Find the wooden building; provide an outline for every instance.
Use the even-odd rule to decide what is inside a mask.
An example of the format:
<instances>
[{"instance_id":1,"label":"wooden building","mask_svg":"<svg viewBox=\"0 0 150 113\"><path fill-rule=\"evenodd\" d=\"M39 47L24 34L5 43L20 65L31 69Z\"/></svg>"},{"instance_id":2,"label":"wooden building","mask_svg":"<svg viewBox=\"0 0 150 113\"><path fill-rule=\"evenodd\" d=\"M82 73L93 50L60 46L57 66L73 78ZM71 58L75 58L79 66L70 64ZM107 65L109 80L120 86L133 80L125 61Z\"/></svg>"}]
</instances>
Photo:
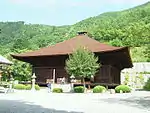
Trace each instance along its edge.
<instances>
[{"instance_id":1,"label":"wooden building","mask_svg":"<svg viewBox=\"0 0 150 113\"><path fill-rule=\"evenodd\" d=\"M91 38L90 39L86 33L87 32L81 32L75 37L70 39L63 42L58 43L54 45L30 52L23 53L21 54L13 55L12 54L13 58L26 62L30 63L33 67L33 71L34 71L37 77L36 81L40 84L45 84L48 79L55 79L55 83L60 82L58 78L62 78L63 77L67 78L68 82L70 81L70 76L66 73L65 66L65 62L68 57L68 55L72 53L74 50L80 46L86 47L87 48L93 52L99 57L99 61L102 65L99 70L99 71L94 78L94 83L114 84L120 84L120 73L122 69L132 67L132 62L130 56L128 47L115 47L105 44L99 42Z\"/></svg>"}]
</instances>

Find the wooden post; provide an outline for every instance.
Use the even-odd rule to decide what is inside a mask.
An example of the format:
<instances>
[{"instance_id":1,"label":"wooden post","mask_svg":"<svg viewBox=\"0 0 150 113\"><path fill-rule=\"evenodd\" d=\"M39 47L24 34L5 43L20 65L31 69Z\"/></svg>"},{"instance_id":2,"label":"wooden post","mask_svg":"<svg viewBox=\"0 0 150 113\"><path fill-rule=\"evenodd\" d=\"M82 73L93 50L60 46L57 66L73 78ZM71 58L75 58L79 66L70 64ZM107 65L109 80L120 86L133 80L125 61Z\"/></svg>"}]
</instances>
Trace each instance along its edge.
<instances>
[{"instance_id":1,"label":"wooden post","mask_svg":"<svg viewBox=\"0 0 150 113\"><path fill-rule=\"evenodd\" d=\"M111 74L111 66L110 65L108 66L109 72L109 83L112 84L112 82L115 82L113 81L112 80L113 74Z\"/></svg>"},{"instance_id":2,"label":"wooden post","mask_svg":"<svg viewBox=\"0 0 150 113\"><path fill-rule=\"evenodd\" d=\"M53 69L53 85L55 82L55 69Z\"/></svg>"}]
</instances>

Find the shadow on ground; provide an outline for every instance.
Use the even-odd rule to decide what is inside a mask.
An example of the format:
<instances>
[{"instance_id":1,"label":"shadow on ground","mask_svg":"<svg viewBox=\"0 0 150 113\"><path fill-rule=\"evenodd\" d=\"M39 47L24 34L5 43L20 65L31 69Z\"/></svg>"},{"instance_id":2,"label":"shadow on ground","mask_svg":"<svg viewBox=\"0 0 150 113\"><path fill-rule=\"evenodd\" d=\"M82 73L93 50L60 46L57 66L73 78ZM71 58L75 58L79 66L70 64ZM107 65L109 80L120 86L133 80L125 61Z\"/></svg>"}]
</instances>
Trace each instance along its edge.
<instances>
[{"instance_id":1,"label":"shadow on ground","mask_svg":"<svg viewBox=\"0 0 150 113\"><path fill-rule=\"evenodd\" d=\"M136 96L124 99L114 98L101 99L101 101L102 101L115 104L115 103L119 104L123 104L127 106L130 106L142 109L145 109L150 111L150 96L143 97L145 96L141 97L134 97Z\"/></svg>"},{"instance_id":2,"label":"shadow on ground","mask_svg":"<svg viewBox=\"0 0 150 113\"><path fill-rule=\"evenodd\" d=\"M38 105L33 105L33 103L29 102L14 100L0 100L0 113L82 113L84 112L79 112L69 111L59 110L47 108L43 108L42 106Z\"/></svg>"}]
</instances>

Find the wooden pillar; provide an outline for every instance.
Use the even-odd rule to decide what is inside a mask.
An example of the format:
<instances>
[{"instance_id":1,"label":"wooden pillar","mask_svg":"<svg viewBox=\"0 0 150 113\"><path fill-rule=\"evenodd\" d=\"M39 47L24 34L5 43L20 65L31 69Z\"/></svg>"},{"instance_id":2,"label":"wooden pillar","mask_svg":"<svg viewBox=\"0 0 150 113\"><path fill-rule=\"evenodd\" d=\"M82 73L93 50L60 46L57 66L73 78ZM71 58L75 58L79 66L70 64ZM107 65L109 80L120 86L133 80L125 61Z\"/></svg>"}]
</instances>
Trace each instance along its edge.
<instances>
[{"instance_id":1,"label":"wooden pillar","mask_svg":"<svg viewBox=\"0 0 150 113\"><path fill-rule=\"evenodd\" d=\"M56 71L57 70L53 69L53 85L55 83L56 75Z\"/></svg>"},{"instance_id":2,"label":"wooden pillar","mask_svg":"<svg viewBox=\"0 0 150 113\"><path fill-rule=\"evenodd\" d=\"M36 67L32 66L32 76L35 72L35 68Z\"/></svg>"},{"instance_id":3,"label":"wooden pillar","mask_svg":"<svg viewBox=\"0 0 150 113\"><path fill-rule=\"evenodd\" d=\"M118 69L118 73L117 77L118 75L118 80L117 80L119 85L120 83L121 85L121 70Z\"/></svg>"},{"instance_id":4,"label":"wooden pillar","mask_svg":"<svg viewBox=\"0 0 150 113\"><path fill-rule=\"evenodd\" d=\"M108 68L109 72L109 83L112 84L113 80L113 75L111 65L108 66L109 70Z\"/></svg>"}]
</instances>

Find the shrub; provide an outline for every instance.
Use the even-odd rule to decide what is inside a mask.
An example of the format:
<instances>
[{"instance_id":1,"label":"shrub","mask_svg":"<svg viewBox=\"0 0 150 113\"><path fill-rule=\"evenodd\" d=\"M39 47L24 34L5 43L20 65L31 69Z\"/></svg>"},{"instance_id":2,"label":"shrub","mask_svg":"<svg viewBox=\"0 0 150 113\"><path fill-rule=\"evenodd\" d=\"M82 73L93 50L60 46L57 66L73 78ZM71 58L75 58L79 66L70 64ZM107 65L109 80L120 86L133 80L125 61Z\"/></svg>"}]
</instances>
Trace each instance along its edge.
<instances>
[{"instance_id":1,"label":"shrub","mask_svg":"<svg viewBox=\"0 0 150 113\"><path fill-rule=\"evenodd\" d=\"M57 93L62 93L63 92L62 88L54 88L52 91L52 92Z\"/></svg>"},{"instance_id":2,"label":"shrub","mask_svg":"<svg viewBox=\"0 0 150 113\"><path fill-rule=\"evenodd\" d=\"M26 86L22 84L16 84L12 87L14 87L14 89L22 90L26 89Z\"/></svg>"},{"instance_id":3,"label":"shrub","mask_svg":"<svg viewBox=\"0 0 150 113\"><path fill-rule=\"evenodd\" d=\"M95 86L93 89L93 93L103 93L101 92L106 91L106 88L103 86L97 85L99 86Z\"/></svg>"},{"instance_id":4,"label":"shrub","mask_svg":"<svg viewBox=\"0 0 150 113\"><path fill-rule=\"evenodd\" d=\"M15 89L22 90L31 90L31 88L32 88L30 84L26 85L22 84L16 84L12 87ZM35 89L37 90L41 90L40 89L39 85L35 85Z\"/></svg>"},{"instance_id":5,"label":"shrub","mask_svg":"<svg viewBox=\"0 0 150 113\"><path fill-rule=\"evenodd\" d=\"M32 86L29 84L27 85L26 86L26 90L31 90ZM35 85L35 89L37 90L41 90L40 89L39 85Z\"/></svg>"},{"instance_id":6,"label":"shrub","mask_svg":"<svg viewBox=\"0 0 150 113\"><path fill-rule=\"evenodd\" d=\"M131 92L131 88L129 86L125 85L120 85L116 87L115 90L116 93L120 93L121 89L123 93L127 93Z\"/></svg>"},{"instance_id":7,"label":"shrub","mask_svg":"<svg viewBox=\"0 0 150 113\"><path fill-rule=\"evenodd\" d=\"M150 77L145 84L143 88L145 90L150 91Z\"/></svg>"},{"instance_id":8,"label":"shrub","mask_svg":"<svg viewBox=\"0 0 150 113\"><path fill-rule=\"evenodd\" d=\"M39 85L35 85L35 89L38 90L40 90L40 86Z\"/></svg>"},{"instance_id":9,"label":"shrub","mask_svg":"<svg viewBox=\"0 0 150 113\"><path fill-rule=\"evenodd\" d=\"M82 86L77 86L75 87L74 88L74 92L77 93L84 93L85 88Z\"/></svg>"},{"instance_id":10,"label":"shrub","mask_svg":"<svg viewBox=\"0 0 150 113\"><path fill-rule=\"evenodd\" d=\"M31 85L29 84L27 85L26 86L26 90L31 90Z\"/></svg>"}]
</instances>

